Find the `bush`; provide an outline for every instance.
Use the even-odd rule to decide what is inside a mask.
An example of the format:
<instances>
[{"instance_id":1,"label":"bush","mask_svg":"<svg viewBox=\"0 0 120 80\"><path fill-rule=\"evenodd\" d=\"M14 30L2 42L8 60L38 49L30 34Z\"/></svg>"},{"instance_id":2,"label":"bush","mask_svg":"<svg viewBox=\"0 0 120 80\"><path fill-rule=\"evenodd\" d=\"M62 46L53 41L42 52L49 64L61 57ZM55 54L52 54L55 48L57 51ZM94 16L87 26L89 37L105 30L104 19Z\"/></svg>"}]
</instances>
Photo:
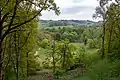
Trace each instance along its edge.
<instances>
[{"instance_id":1,"label":"bush","mask_svg":"<svg viewBox=\"0 0 120 80\"><path fill-rule=\"evenodd\" d=\"M94 48L99 49L100 47L100 41L96 38L92 39L88 39L88 43L87 41L88 45L87 43L89 49L93 49Z\"/></svg>"},{"instance_id":2,"label":"bush","mask_svg":"<svg viewBox=\"0 0 120 80\"><path fill-rule=\"evenodd\" d=\"M84 63L85 63L87 68L89 68L89 66L94 65L101 59L100 55L97 53L92 54L90 53L86 53L86 55L84 59Z\"/></svg>"},{"instance_id":3,"label":"bush","mask_svg":"<svg viewBox=\"0 0 120 80\"><path fill-rule=\"evenodd\" d=\"M50 68L49 62L47 60L42 62L43 68L48 69Z\"/></svg>"},{"instance_id":4,"label":"bush","mask_svg":"<svg viewBox=\"0 0 120 80\"><path fill-rule=\"evenodd\" d=\"M120 68L120 63L118 61L112 62L107 61L109 60L100 60L99 62L94 65L91 66L88 70L87 74L91 79L92 80L119 80L120 71L119 66Z\"/></svg>"},{"instance_id":5,"label":"bush","mask_svg":"<svg viewBox=\"0 0 120 80\"><path fill-rule=\"evenodd\" d=\"M50 46L50 41L47 39L43 39L40 44L40 47L45 48L51 47Z\"/></svg>"},{"instance_id":6,"label":"bush","mask_svg":"<svg viewBox=\"0 0 120 80\"><path fill-rule=\"evenodd\" d=\"M118 77L119 79L120 80L119 75L120 77L120 60L117 60L113 62L112 65L112 70L111 77Z\"/></svg>"},{"instance_id":7,"label":"bush","mask_svg":"<svg viewBox=\"0 0 120 80\"><path fill-rule=\"evenodd\" d=\"M62 76L62 74L66 72L64 69L60 69L58 68L56 69L54 74L57 79L61 76Z\"/></svg>"}]
</instances>

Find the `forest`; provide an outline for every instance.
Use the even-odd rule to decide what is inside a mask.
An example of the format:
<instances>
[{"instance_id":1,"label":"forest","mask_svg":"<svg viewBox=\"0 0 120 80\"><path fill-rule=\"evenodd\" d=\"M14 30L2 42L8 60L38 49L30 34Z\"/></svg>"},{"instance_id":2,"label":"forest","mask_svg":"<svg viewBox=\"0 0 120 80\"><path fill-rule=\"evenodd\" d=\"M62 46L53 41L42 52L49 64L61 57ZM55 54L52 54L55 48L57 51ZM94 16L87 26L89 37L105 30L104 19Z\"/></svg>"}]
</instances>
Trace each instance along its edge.
<instances>
[{"instance_id":1,"label":"forest","mask_svg":"<svg viewBox=\"0 0 120 80\"><path fill-rule=\"evenodd\" d=\"M42 14L43 11L54 11L55 14L59 16L61 14L60 7L56 4L54 0L0 0L0 80L120 80L120 23L120 0L98 0L100 6L96 6L95 11L92 17L95 19L102 18L102 21L95 22L88 20L41 20L40 17L45 14Z\"/></svg>"}]
</instances>

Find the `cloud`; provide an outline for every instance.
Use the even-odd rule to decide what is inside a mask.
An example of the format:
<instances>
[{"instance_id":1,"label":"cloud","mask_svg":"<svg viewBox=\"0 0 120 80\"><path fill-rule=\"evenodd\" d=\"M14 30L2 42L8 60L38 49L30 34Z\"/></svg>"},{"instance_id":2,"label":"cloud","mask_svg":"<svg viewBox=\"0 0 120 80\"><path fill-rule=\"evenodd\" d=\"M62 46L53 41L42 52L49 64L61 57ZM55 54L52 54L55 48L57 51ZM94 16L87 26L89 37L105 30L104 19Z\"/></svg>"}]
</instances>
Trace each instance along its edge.
<instances>
[{"instance_id":1,"label":"cloud","mask_svg":"<svg viewBox=\"0 0 120 80\"><path fill-rule=\"evenodd\" d=\"M73 14L86 11L94 10L94 7L88 6L73 6L75 7L65 8L61 10L62 14Z\"/></svg>"},{"instance_id":2,"label":"cloud","mask_svg":"<svg viewBox=\"0 0 120 80\"><path fill-rule=\"evenodd\" d=\"M72 0L73 3L76 3L84 1L85 0Z\"/></svg>"},{"instance_id":3,"label":"cloud","mask_svg":"<svg viewBox=\"0 0 120 80\"><path fill-rule=\"evenodd\" d=\"M60 7L61 13L59 16L56 16L53 11L48 12L50 11L43 11L42 14L41 19L49 19L53 20L64 19L71 19L86 20L92 20L92 16L95 11L95 8L98 4L97 0L55 0L56 4Z\"/></svg>"}]
</instances>

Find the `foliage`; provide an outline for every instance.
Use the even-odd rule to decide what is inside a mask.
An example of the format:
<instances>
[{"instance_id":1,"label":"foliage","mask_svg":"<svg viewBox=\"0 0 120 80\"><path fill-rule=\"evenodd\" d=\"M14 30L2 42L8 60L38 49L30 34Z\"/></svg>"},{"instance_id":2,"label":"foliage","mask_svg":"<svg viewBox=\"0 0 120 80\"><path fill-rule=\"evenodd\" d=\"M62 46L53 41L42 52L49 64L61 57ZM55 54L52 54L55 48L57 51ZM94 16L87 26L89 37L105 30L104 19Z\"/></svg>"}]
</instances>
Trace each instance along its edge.
<instances>
[{"instance_id":1,"label":"foliage","mask_svg":"<svg viewBox=\"0 0 120 80\"><path fill-rule=\"evenodd\" d=\"M5 39L9 41L8 42L7 41L5 50L4 54L5 53L4 61L5 65L4 63L5 66L4 68L5 70L5 80L10 80L8 79L16 80L16 76L19 75L19 78L23 80L26 79L27 75L32 72L34 72L36 68L38 65L37 61L36 63L36 57L38 56L35 56L35 53L38 48L37 47L36 41L37 35L37 23L34 22L34 21L26 25L29 25L28 29L27 26L24 26L24 29L26 29L29 31L20 31L23 33L17 32L17 31L10 35L7 35L9 36ZM20 29L19 29L17 30L22 30Z\"/></svg>"},{"instance_id":2,"label":"foliage","mask_svg":"<svg viewBox=\"0 0 120 80\"><path fill-rule=\"evenodd\" d=\"M87 40L88 42L88 39L90 39L94 40L95 38L96 42L95 40L96 44L95 44L98 49L100 45L97 45L98 42L100 44L101 39L100 41L101 35L101 28L99 27L95 27L97 26L93 27L80 26L78 27L64 27L54 28L50 28L44 29L47 31L52 33L55 32L56 34L55 40L59 41L67 39L69 39L70 42L81 42L82 43L83 41L86 46L88 44Z\"/></svg>"},{"instance_id":3,"label":"foliage","mask_svg":"<svg viewBox=\"0 0 120 80\"><path fill-rule=\"evenodd\" d=\"M22 80L26 79L28 76L30 70L30 72L34 70L35 70L37 62L35 61L36 57L35 53L37 50L38 49L36 45L37 30L38 24L37 26L38 16L42 14L40 13L44 10L51 10L55 11L55 12L58 16L60 12L59 9L54 1L55 0L0 0L0 80ZM32 60L28 59L31 58ZM4 78L5 76L5 79Z\"/></svg>"},{"instance_id":4,"label":"foliage","mask_svg":"<svg viewBox=\"0 0 120 80\"><path fill-rule=\"evenodd\" d=\"M118 9L120 9L119 5L115 4L111 4L107 12L107 16L108 14L107 19L108 20L106 24L106 39L105 37L106 45L105 43L106 47L106 54L110 57L108 58L115 59L119 59L120 57L119 53L120 49L119 51L120 43L120 39L119 41L120 37L118 36L120 32L119 27L120 23L119 25L119 17L117 16L120 12L120 10Z\"/></svg>"},{"instance_id":5,"label":"foliage","mask_svg":"<svg viewBox=\"0 0 120 80\"><path fill-rule=\"evenodd\" d=\"M120 73L118 68L120 65L117 61L113 62L110 62L106 60L101 60L99 61L94 65L91 66L88 71L87 75L93 80L110 80L111 79L118 80L119 78ZM101 68L98 68L99 67Z\"/></svg>"}]
</instances>

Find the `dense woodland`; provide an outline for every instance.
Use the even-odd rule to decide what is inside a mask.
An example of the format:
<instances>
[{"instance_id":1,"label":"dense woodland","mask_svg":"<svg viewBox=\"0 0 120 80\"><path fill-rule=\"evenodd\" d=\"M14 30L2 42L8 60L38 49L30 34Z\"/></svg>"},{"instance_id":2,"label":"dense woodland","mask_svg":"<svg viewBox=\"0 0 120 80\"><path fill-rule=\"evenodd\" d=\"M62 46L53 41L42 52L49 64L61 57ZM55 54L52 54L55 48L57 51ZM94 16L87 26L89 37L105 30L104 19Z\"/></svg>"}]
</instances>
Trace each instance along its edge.
<instances>
[{"instance_id":1,"label":"dense woodland","mask_svg":"<svg viewBox=\"0 0 120 80\"><path fill-rule=\"evenodd\" d=\"M45 14L41 14L42 11L47 10L49 11L52 10L54 11L56 15L60 15L60 9L53 0L0 0L0 80L120 80L120 23L120 1L118 0L113 1L109 0L99 0L99 6L97 6L95 10L95 14L93 14L93 18L103 18L100 24L94 22L86 21L90 23L86 23L81 25L77 24L81 21L76 20L77 22L70 24L69 21L76 21L74 20L69 20L67 23L67 20L52 21L42 22L40 21L39 17ZM93 25L88 25L91 24Z\"/></svg>"}]
</instances>

